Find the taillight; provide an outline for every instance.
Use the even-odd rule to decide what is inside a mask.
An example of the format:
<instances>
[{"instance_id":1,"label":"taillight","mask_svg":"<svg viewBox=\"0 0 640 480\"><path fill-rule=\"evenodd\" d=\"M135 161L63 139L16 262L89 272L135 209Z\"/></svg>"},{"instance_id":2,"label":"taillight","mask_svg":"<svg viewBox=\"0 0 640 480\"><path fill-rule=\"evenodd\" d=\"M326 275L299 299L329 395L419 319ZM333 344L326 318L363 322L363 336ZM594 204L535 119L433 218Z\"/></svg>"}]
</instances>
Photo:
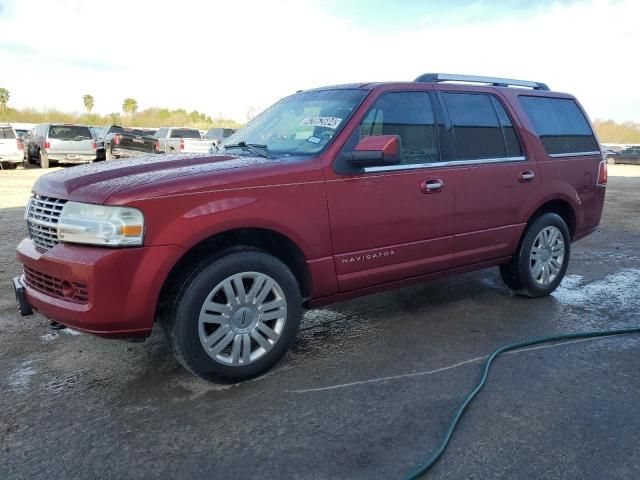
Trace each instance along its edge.
<instances>
[{"instance_id":1,"label":"taillight","mask_svg":"<svg viewBox=\"0 0 640 480\"><path fill-rule=\"evenodd\" d=\"M17 144L17 149L20 150L24 150L24 148L23 141L21 139L17 138L16 140Z\"/></svg>"},{"instance_id":2,"label":"taillight","mask_svg":"<svg viewBox=\"0 0 640 480\"><path fill-rule=\"evenodd\" d=\"M599 186L607 186L608 176L607 162L604 160L600 162L599 167L597 183L596 185Z\"/></svg>"},{"instance_id":3,"label":"taillight","mask_svg":"<svg viewBox=\"0 0 640 480\"><path fill-rule=\"evenodd\" d=\"M97 150L97 143L94 141L92 144L92 148L93 150Z\"/></svg>"},{"instance_id":4,"label":"taillight","mask_svg":"<svg viewBox=\"0 0 640 480\"><path fill-rule=\"evenodd\" d=\"M114 143L115 145L119 145L120 143L120 134L116 134L114 137Z\"/></svg>"},{"instance_id":5,"label":"taillight","mask_svg":"<svg viewBox=\"0 0 640 480\"><path fill-rule=\"evenodd\" d=\"M159 140L156 139L155 141L154 148L155 151L158 152L160 151L160 144Z\"/></svg>"},{"instance_id":6,"label":"taillight","mask_svg":"<svg viewBox=\"0 0 640 480\"><path fill-rule=\"evenodd\" d=\"M50 142L46 141L45 140L44 145L45 151L49 151L51 147Z\"/></svg>"},{"instance_id":7,"label":"taillight","mask_svg":"<svg viewBox=\"0 0 640 480\"><path fill-rule=\"evenodd\" d=\"M179 147L180 151L184 151L184 139L181 138L179 143Z\"/></svg>"}]
</instances>

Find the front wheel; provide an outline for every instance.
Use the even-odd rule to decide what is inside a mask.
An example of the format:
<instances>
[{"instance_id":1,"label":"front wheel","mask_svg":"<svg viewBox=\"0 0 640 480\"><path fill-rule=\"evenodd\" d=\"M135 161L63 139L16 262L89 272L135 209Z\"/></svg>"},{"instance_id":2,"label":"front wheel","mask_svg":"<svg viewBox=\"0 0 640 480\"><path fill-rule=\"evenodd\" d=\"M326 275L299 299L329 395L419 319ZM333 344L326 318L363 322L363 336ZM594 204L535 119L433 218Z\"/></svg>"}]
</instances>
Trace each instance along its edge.
<instances>
[{"instance_id":1,"label":"front wheel","mask_svg":"<svg viewBox=\"0 0 640 480\"><path fill-rule=\"evenodd\" d=\"M197 267L184 282L180 290L174 297L165 321L165 329L169 343L178 361L188 370L206 380L244 380L264 373L283 357L295 338L302 314L302 303L299 287L293 274L283 262L265 253L258 251L241 251L218 257Z\"/></svg>"},{"instance_id":2,"label":"front wheel","mask_svg":"<svg viewBox=\"0 0 640 480\"><path fill-rule=\"evenodd\" d=\"M518 251L510 263L500 266L501 275L506 285L520 294L531 297L539 297L548 295L556 289L565 275L570 255L570 235L569 230L562 217L554 213L546 213L537 218L526 230Z\"/></svg>"}]
</instances>

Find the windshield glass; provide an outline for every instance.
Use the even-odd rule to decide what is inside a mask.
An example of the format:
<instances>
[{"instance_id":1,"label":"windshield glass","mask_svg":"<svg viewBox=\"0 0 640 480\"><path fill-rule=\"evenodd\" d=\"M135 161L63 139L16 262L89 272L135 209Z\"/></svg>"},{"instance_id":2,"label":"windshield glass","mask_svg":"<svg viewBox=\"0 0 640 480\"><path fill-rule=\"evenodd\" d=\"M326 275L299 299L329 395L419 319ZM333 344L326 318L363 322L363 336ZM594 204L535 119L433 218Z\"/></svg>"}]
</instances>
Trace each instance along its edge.
<instances>
[{"instance_id":1,"label":"windshield glass","mask_svg":"<svg viewBox=\"0 0 640 480\"><path fill-rule=\"evenodd\" d=\"M369 92L365 90L353 89L335 89L303 92L284 98L262 113L243 128L225 140L223 145L233 145L243 142L247 144L266 145L270 154L281 155L313 155L319 153L339 130Z\"/></svg>"}]
</instances>

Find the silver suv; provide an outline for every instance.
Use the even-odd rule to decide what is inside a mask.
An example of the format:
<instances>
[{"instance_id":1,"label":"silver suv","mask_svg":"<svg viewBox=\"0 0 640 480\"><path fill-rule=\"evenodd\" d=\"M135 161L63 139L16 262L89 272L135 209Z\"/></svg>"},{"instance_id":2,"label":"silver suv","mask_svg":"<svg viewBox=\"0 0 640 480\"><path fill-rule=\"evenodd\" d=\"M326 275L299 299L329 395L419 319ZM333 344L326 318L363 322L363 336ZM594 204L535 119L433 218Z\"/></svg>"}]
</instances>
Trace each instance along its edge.
<instances>
[{"instance_id":1,"label":"silver suv","mask_svg":"<svg viewBox=\"0 0 640 480\"><path fill-rule=\"evenodd\" d=\"M31 163L33 159L37 159L42 168L49 168L50 162L67 163L83 163L95 161L97 156L97 147L96 142L87 126L68 124L39 124L34 128L32 137L28 141L26 154L28 162Z\"/></svg>"},{"instance_id":2,"label":"silver suv","mask_svg":"<svg viewBox=\"0 0 640 480\"><path fill-rule=\"evenodd\" d=\"M23 161L23 147L22 140L18 138L14 129L8 124L0 124L0 169L12 169L14 168Z\"/></svg>"}]
</instances>

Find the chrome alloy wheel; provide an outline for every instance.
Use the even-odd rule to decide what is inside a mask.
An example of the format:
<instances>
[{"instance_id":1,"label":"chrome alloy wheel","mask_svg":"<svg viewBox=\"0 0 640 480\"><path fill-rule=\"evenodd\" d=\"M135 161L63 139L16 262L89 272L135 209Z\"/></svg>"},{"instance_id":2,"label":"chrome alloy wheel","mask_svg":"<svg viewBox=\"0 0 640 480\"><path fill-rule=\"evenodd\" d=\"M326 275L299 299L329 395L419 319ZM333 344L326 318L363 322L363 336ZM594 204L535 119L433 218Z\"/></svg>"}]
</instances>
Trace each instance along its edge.
<instances>
[{"instance_id":1,"label":"chrome alloy wheel","mask_svg":"<svg viewBox=\"0 0 640 480\"><path fill-rule=\"evenodd\" d=\"M542 286L547 286L556 279L560 272L564 261L565 249L564 237L560 229L554 226L547 226L537 235L533 243L530 255L530 268L531 274L536 283Z\"/></svg>"},{"instance_id":2,"label":"chrome alloy wheel","mask_svg":"<svg viewBox=\"0 0 640 480\"><path fill-rule=\"evenodd\" d=\"M244 366L254 362L261 358L273 348L282 334L287 318L287 303L282 288L273 278L262 273L254 272L244 272L230 276L218 284L208 295L200 311L198 325L200 342L205 351L216 362L230 366Z\"/></svg>"}]
</instances>

